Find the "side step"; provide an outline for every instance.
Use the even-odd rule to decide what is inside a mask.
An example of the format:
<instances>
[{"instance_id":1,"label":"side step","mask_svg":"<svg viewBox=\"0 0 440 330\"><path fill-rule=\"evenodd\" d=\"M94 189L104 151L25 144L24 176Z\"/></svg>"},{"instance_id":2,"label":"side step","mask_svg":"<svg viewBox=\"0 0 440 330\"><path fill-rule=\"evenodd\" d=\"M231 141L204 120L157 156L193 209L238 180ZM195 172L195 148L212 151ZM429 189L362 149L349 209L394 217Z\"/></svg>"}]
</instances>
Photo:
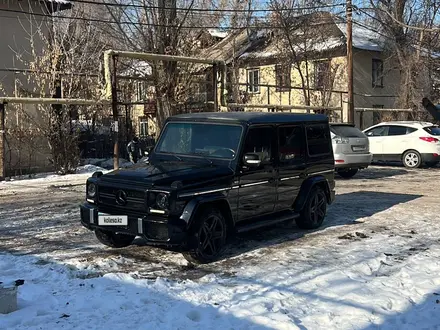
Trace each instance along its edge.
<instances>
[{"instance_id":1,"label":"side step","mask_svg":"<svg viewBox=\"0 0 440 330\"><path fill-rule=\"evenodd\" d=\"M300 215L296 213L288 213L290 214L285 214L277 218L270 220L264 220L258 221L254 223L249 224L237 227L237 233L241 233L253 230L264 227L266 227L277 224L283 222L297 219Z\"/></svg>"}]
</instances>

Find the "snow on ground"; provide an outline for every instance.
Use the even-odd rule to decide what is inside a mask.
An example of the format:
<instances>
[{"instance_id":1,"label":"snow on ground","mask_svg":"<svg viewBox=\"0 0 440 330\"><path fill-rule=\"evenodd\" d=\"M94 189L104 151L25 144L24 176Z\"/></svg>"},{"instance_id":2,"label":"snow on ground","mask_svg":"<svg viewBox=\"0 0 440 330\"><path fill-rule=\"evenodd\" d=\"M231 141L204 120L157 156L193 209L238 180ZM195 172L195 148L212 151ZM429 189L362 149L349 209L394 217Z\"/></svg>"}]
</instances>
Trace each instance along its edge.
<instances>
[{"instance_id":1,"label":"snow on ground","mask_svg":"<svg viewBox=\"0 0 440 330\"><path fill-rule=\"evenodd\" d=\"M230 245L223 260L210 265L198 266L189 265L179 254L145 246L139 238L132 247L114 250L100 246L91 233L79 226L78 204L83 198L84 186L76 186L64 191L61 183L41 185L38 197L24 185L20 187L0 185L0 252L0 281L24 279L26 283L19 288L19 311L6 315L0 315L0 329L104 329L121 326L138 329L375 329L440 329L440 223L438 219L440 212L438 190L434 188L440 173L439 169L408 170L396 167L371 167L350 180L337 180L337 201L330 207L324 227L315 231L302 231L289 224L239 236ZM35 180L27 180L31 186Z\"/></svg>"}]
</instances>

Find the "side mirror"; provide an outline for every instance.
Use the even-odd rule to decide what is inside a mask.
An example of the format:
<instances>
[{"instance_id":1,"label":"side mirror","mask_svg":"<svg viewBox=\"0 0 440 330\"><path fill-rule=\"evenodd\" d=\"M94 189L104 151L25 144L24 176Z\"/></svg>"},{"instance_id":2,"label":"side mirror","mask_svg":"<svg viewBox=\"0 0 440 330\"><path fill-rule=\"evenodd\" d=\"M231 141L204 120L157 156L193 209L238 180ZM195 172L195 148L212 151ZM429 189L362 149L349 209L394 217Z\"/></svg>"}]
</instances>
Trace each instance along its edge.
<instances>
[{"instance_id":1,"label":"side mirror","mask_svg":"<svg viewBox=\"0 0 440 330\"><path fill-rule=\"evenodd\" d=\"M146 147L144 153L145 156L148 156L154 148L154 146L148 146L150 147Z\"/></svg>"},{"instance_id":2,"label":"side mirror","mask_svg":"<svg viewBox=\"0 0 440 330\"><path fill-rule=\"evenodd\" d=\"M261 162L260 158L259 157L257 154L249 153L244 155L244 164L250 167L256 167L260 166Z\"/></svg>"}]
</instances>

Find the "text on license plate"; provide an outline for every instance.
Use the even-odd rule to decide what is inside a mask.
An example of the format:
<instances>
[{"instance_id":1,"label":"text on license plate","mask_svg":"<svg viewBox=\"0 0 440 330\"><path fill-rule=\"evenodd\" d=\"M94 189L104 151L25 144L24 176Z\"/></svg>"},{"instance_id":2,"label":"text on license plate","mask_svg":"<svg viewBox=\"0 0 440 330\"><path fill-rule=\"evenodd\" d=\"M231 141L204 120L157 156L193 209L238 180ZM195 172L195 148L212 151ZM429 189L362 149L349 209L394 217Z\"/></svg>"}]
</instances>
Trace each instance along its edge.
<instances>
[{"instance_id":1,"label":"text on license plate","mask_svg":"<svg viewBox=\"0 0 440 330\"><path fill-rule=\"evenodd\" d=\"M118 215L99 215L98 219L98 223L99 225L112 226L127 226L128 224L128 216Z\"/></svg>"},{"instance_id":2,"label":"text on license plate","mask_svg":"<svg viewBox=\"0 0 440 330\"><path fill-rule=\"evenodd\" d=\"M353 146L353 148L352 146L353 151L364 151L366 148L362 146L358 147Z\"/></svg>"}]
</instances>

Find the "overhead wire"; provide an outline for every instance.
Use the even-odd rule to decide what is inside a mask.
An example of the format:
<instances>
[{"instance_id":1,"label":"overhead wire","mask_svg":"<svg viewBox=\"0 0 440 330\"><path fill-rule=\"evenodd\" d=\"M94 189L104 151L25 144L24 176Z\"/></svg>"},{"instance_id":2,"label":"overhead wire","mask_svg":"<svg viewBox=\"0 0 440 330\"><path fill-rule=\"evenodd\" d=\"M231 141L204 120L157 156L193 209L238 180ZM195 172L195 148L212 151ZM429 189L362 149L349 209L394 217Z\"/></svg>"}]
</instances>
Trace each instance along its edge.
<instances>
[{"instance_id":1,"label":"overhead wire","mask_svg":"<svg viewBox=\"0 0 440 330\"><path fill-rule=\"evenodd\" d=\"M69 0L69 2L74 3L80 3L96 5L102 5L111 7L128 8L153 9L173 10L180 11L204 12L233 13L257 13L280 12L280 11L287 12L304 11L317 9L332 8L343 6L345 6L345 2L338 3L334 4L323 4L312 6L297 7L285 8L274 9L270 8L264 9L254 9L212 8L203 8L169 7L155 6L146 4L126 3L122 3L103 1L79 0ZM52 8L56 8L55 4Z\"/></svg>"}]
</instances>

